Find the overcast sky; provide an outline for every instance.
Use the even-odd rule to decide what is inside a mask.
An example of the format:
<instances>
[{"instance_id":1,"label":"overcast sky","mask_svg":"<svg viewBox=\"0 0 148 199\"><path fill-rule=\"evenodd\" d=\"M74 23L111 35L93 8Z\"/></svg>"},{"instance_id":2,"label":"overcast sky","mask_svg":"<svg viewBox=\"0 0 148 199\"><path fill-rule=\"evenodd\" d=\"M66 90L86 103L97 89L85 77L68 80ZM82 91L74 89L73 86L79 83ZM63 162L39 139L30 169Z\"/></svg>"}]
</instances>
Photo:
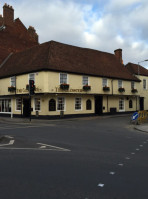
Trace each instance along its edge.
<instances>
[{"instance_id":1,"label":"overcast sky","mask_svg":"<svg viewBox=\"0 0 148 199\"><path fill-rule=\"evenodd\" d=\"M15 18L19 17L26 27L30 25L34 26L39 36L39 42L41 43L52 40L58 41L64 43L98 50L106 52L113 53L115 49L121 48L123 53L123 60L124 64L130 62L137 63L146 59L148 59L148 0L0 0L0 14L2 14L2 7L5 3L12 5L15 10ZM140 64L145 67L148 67L148 62L145 62Z\"/></svg>"}]
</instances>

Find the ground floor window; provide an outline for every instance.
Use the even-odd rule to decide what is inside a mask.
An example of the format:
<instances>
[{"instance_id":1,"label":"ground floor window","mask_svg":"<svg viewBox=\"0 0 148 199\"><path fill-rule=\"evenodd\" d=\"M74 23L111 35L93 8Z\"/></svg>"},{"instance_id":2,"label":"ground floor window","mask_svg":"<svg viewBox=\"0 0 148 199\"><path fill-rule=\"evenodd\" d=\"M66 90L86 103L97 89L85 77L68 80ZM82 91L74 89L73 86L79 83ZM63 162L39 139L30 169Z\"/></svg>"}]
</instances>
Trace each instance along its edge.
<instances>
[{"instance_id":1,"label":"ground floor window","mask_svg":"<svg viewBox=\"0 0 148 199\"><path fill-rule=\"evenodd\" d=\"M121 98L119 100L119 111L124 111L124 100L125 99Z\"/></svg>"},{"instance_id":2,"label":"ground floor window","mask_svg":"<svg viewBox=\"0 0 148 199\"><path fill-rule=\"evenodd\" d=\"M91 110L92 109L91 106L92 108L91 101L89 98L86 102L86 110Z\"/></svg>"},{"instance_id":3,"label":"ground floor window","mask_svg":"<svg viewBox=\"0 0 148 199\"><path fill-rule=\"evenodd\" d=\"M133 108L133 101L131 100L129 100L129 108Z\"/></svg>"},{"instance_id":4,"label":"ground floor window","mask_svg":"<svg viewBox=\"0 0 148 199\"><path fill-rule=\"evenodd\" d=\"M75 98L75 110L81 110L81 98Z\"/></svg>"},{"instance_id":5,"label":"ground floor window","mask_svg":"<svg viewBox=\"0 0 148 199\"><path fill-rule=\"evenodd\" d=\"M49 102L49 111L56 111L56 101L53 99L52 98Z\"/></svg>"},{"instance_id":6,"label":"ground floor window","mask_svg":"<svg viewBox=\"0 0 148 199\"><path fill-rule=\"evenodd\" d=\"M0 99L0 112L5 112L3 113L7 112L11 112L11 99Z\"/></svg>"},{"instance_id":7,"label":"ground floor window","mask_svg":"<svg viewBox=\"0 0 148 199\"><path fill-rule=\"evenodd\" d=\"M63 97L58 97L57 106L57 110L65 110L65 98Z\"/></svg>"},{"instance_id":8,"label":"ground floor window","mask_svg":"<svg viewBox=\"0 0 148 199\"><path fill-rule=\"evenodd\" d=\"M19 99L16 99L16 109L17 111L21 111L22 102L21 98L17 98Z\"/></svg>"},{"instance_id":9,"label":"ground floor window","mask_svg":"<svg viewBox=\"0 0 148 199\"><path fill-rule=\"evenodd\" d=\"M34 100L35 106L35 111L40 111L41 110L40 107L40 98L35 98L35 102Z\"/></svg>"}]
</instances>

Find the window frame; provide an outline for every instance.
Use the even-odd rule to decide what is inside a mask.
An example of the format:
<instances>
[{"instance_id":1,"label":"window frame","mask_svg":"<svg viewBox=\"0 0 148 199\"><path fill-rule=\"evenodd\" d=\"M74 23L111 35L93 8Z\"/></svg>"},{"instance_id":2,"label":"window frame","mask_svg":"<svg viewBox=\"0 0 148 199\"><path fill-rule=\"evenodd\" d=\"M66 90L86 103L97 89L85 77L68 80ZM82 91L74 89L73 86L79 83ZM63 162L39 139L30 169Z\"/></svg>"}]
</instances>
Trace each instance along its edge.
<instances>
[{"instance_id":1,"label":"window frame","mask_svg":"<svg viewBox=\"0 0 148 199\"><path fill-rule=\"evenodd\" d=\"M92 110L92 100L88 99L86 101L86 110ZM88 101L90 102L89 106L90 104L90 108L88 108Z\"/></svg>"},{"instance_id":2,"label":"window frame","mask_svg":"<svg viewBox=\"0 0 148 199\"><path fill-rule=\"evenodd\" d=\"M16 98L15 103L15 111L21 111L22 109L22 99L20 98ZM17 109L18 107L17 101L20 100L21 101L20 108L21 109Z\"/></svg>"},{"instance_id":3,"label":"window frame","mask_svg":"<svg viewBox=\"0 0 148 199\"><path fill-rule=\"evenodd\" d=\"M80 97L76 97L75 100L75 111L81 111L82 109L82 98ZM81 101L78 102L78 105L76 102L77 99ZM78 106L78 108L76 108L77 105L80 106L80 109Z\"/></svg>"},{"instance_id":4,"label":"window frame","mask_svg":"<svg viewBox=\"0 0 148 199\"><path fill-rule=\"evenodd\" d=\"M102 87L108 87L108 79L107 78L103 78L102 81ZM106 81L106 84L103 82Z\"/></svg>"},{"instance_id":5,"label":"window frame","mask_svg":"<svg viewBox=\"0 0 148 199\"><path fill-rule=\"evenodd\" d=\"M135 82L133 81L131 81L131 89L135 89ZM133 84L133 85L132 86L132 84Z\"/></svg>"},{"instance_id":6,"label":"window frame","mask_svg":"<svg viewBox=\"0 0 148 199\"><path fill-rule=\"evenodd\" d=\"M119 98L119 112L124 112L125 110L125 99L123 98ZM124 104L121 105L120 101L121 102ZM121 107L122 106L123 106L122 110Z\"/></svg>"},{"instance_id":7,"label":"window frame","mask_svg":"<svg viewBox=\"0 0 148 199\"><path fill-rule=\"evenodd\" d=\"M60 95L57 99L57 111L66 111L66 102L65 97L60 97ZM59 109L59 99L62 99L63 101L60 106L64 107L61 109Z\"/></svg>"},{"instance_id":8,"label":"window frame","mask_svg":"<svg viewBox=\"0 0 148 199\"><path fill-rule=\"evenodd\" d=\"M36 97L35 99L34 97L34 111L38 111L41 112L41 98ZM36 101L39 100L39 109L35 109L37 108Z\"/></svg>"},{"instance_id":9,"label":"window frame","mask_svg":"<svg viewBox=\"0 0 148 199\"><path fill-rule=\"evenodd\" d=\"M118 89L121 88L123 88L123 81L122 80L118 80ZM121 83L121 87L120 85Z\"/></svg>"},{"instance_id":10,"label":"window frame","mask_svg":"<svg viewBox=\"0 0 148 199\"><path fill-rule=\"evenodd\" d=\"M147 90L147 80L145 79L143 79L143 90ZM145 86L144 84L145 81Z\"/></svg>"},{"instance_id":11,"label":"window frame","mask_svg":"<svg viewBox=\"0 0 148 199\"><path fill-rule=\"evenodd\" d=\"M60 73L59 76L59 81L60 85L63 84L68 84L68 74L66 73ZM60 76L65 75L66 75L66 82L62 80L64 79Z\"/></svg>"},{"instance_id":12,"label":"window frame","mask_svg":"<svg viewBox=\"0 0 148 199\"><path fill-rule=\"evenodd\" d=\"M3 113L10 114L12 110L12 103L11 99L7 98L3 98L5 99L1 98L0 101L0 113ZM10 109L10 111L5 110L7 109ZM8 106L8 107L5 106L9 105ZM4 111L1 110L5 109L4 110ZM9 106L10 104L10 108Z\"/></svg>"},{"instance_id":13,"label":"window frame","mask_svg":"<svg viewBox=\"0 0 148 199\"><path fill-rule=\"evenodd\" d=\"M48 111L51 112L56 111L56 100L52 98L49 100L48 107ZM51 100L53 100L55 104L55 106L54 110L50 110L50 104Z\"/></svg>"},{"instance_id":14,"label":"window frame","mask_svg":"<svg viewBox=\"0 0 148 199\"><path fill-rule=\"evenodd\" d=\"M87 76L82 76L82 86L90 85L89 84L89 77ZM87 79L88 80L85 79L86 77ZM86 82L88 83L85 83Z\"/></svg>"},{"instance_id":15,"label":"window frame","mask_svg":"<svg viewBox=\"0 0 148 199\"><path fill-rule=\"evenodd\" d=\"M12 76L11 78L10 76L10 86L12 87L16 87L16 76Z\"/></svg>"},{"instance_id":16,"label":"window frame","mask_svg":"<svg viewBox=\"0 0 148 199\"><path fill-rule=\"evenodd\" d=\"M33 80L34 82L34 86L35 84L35 73L29 73L28 76L28 83L29 85L29 80ZM32 75L33 77L34 78L31 77Z\"/></svg>"}]
</instances>

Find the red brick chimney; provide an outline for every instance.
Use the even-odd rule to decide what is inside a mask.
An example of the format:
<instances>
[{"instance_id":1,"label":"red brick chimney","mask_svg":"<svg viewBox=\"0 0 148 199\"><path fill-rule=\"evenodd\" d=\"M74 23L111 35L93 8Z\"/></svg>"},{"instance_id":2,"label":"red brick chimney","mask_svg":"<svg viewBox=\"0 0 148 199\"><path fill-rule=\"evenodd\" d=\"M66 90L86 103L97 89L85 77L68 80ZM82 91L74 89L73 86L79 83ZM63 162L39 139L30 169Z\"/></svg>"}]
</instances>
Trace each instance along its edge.
<instances>
[{"instance_id":1,"label":"red brick chimney","mask_svg":"<svg viewBox=\"0 0 148 199\"><path fill-rule=\"evenodd\" d=\"M122 65L123 64L122 55L122 49L116 49L114 52L116 57L119 61Z\"/></svg>"},{"instance_id":2,"label":"red brick chimney","mask_svg":"<svg viewBox=\"0 0 148 199\"><path fill-rule=\"evenodd\" d=\"M8 25L12 26L14 21L14 11L13 7L6 4L3 6L3 15L4 25Z\"/></svg>"},{"instance_id":3,"label":"red brick chimney","mask_svg":"<svg viewBox=\"0 0 148 199\"><path fill-rule=\"evenodd\" d=\"M33 28L35 27L29 26L28 31L29 35L37 42L38 42L38 36L35 29Z\"/></svg>"}]
</instances>

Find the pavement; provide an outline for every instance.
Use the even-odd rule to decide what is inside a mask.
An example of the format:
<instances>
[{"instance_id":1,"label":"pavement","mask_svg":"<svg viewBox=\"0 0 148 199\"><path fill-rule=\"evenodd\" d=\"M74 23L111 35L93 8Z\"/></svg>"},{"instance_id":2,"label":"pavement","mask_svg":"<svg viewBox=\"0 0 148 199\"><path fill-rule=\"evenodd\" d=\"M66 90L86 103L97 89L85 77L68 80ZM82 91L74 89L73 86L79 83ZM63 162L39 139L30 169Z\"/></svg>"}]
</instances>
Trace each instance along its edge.
<instances>
[{"instance_id":1,"label":"pavement","mask_svg":"<svg viewBox=\"0 0 148 199\"><path fill-rule=\"evenodd\" d=\"M4 122L21 123L41 123L48 124L54 121L61 121L61 119L52 120L38 119L32 119L30 122L29 118L18 118L4 117L0 117L0 122L4 121ZM77 118L73 118L63 119L66 120L86 120L91 119L89 120L93 119L102 118L106 119L104 118L117 117L127 117L127 115L128 115L130 118L131 114L124 114L126 115L120 115L104 116L96 116ZM139 131L145 132L148 133L148 117L146 121L145 122L145 123L138 124L135 122L131 122L133 126L133 128Z\"/></svg>"}]
</instances>

